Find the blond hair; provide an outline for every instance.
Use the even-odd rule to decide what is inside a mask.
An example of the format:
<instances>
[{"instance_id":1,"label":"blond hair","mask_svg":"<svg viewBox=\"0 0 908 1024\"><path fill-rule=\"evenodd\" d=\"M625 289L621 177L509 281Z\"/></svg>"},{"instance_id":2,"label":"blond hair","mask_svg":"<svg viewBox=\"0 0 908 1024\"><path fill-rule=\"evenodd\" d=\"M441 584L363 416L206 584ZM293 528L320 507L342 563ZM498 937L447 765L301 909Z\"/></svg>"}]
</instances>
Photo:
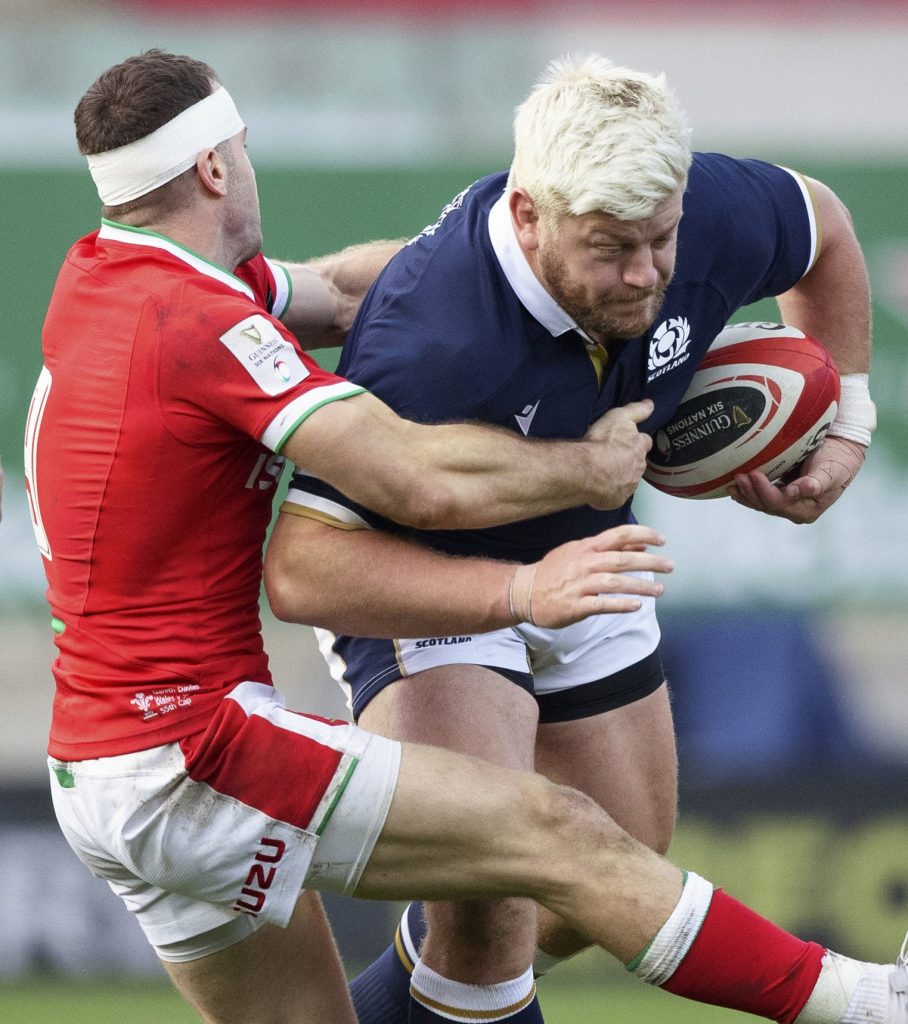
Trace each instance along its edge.
<instances>
[{"instance_id":1,"label":"blond hair","mask_svg":"<svg viewBox=\"0 0 908 1024\"><path fill-rule=\"evenodd\" d=\"M515 155L507 184L527 190L543 217L602 211L624 221L651 218L657 205L685 187L691 159L688 127L684 115L662 75L656 76L615 66L609 59L594 55L553 60L529 96L517 109L514 124Z\"/></svg>"}]
</instances>

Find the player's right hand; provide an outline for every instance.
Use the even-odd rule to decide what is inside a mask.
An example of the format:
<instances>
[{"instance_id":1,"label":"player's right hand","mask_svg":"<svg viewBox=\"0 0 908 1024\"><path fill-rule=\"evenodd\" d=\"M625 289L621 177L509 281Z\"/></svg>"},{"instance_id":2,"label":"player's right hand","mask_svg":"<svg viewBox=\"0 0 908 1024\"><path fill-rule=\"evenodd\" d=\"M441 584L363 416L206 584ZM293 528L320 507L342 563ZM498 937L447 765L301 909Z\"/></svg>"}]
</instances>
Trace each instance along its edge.
<instances>
[{"instance_id":1,"label":"player's right hand","mask_svg":"<svg viewBox=\"0 0 908 1024\"><path fill-rule=\"evenodd\" d=\"M655 530L639 524L629 524L604 531L592 537L566 543L554 549L535 565L519 567L530 593L519 595L519 607L526 607L527 596L534 623L547 628L559 628L593 614L627 613L640 609L642 596L657 597L663 593L663 584L643 574L673 572L673 561L647 548L664 545L664 538Z\"/></svg>"},{"instance_id":2,"label":"player's right hand","mask_svg":"<svg viewBox=\"0 0 908 1024\"><path fill-rule=\"evenodd\" d=\"M591 481L593 496L589 503L594 507L604 509L619 508L633 495L646 468L646 457L652 446L652 437L639 431L638 426L652 414L654 406L649 398L611 409L591 425L584 439L597 442L599 451L595 459L594 475Z\"/></svg>"}]
</instances>

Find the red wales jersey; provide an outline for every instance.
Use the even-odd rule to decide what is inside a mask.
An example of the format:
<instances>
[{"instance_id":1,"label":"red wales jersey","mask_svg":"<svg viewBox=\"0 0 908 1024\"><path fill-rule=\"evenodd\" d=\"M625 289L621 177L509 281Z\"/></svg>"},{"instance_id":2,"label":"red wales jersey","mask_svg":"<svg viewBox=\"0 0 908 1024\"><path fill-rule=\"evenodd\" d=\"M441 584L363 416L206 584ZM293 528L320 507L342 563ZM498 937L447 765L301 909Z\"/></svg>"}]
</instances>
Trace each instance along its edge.
<instances>
[{"instance_id":1,"label":"red wales jersey","mask_svg":"<svg viewBox=\"0 0 908 1024\"><path fill-rule=\"evenodd\" d=\"M260 306L287 304L274 289L280 273L259 258L244 267L247 283L164 237L104 221L101 230L79 241L69 252L57 282L43 330L44 367L34 393L26 431L26 476L35 531L43 556L59 654L54 665L56 687L49 752L69 761L117 754L165 743L201 730L226 691L240 681L271 682L260 633L259 608L262 546L283 461L278 452L298 424L320 405L363 390L321 369L301 352L292 336Z\"/></svg>"},{"instance_id":2,"label":"red wales jersey","mask_svg":"<svg viewBox=\"0 0 908 1024\"><path fill-rule=\"evenodd\" d=\"M271 313L274 317L281 318L289 305L292 291L289 274L283 266L266 258L261 252L255 257L236 268L235 274L252 289L256 303Z\"/></svg>"}]
</instances>

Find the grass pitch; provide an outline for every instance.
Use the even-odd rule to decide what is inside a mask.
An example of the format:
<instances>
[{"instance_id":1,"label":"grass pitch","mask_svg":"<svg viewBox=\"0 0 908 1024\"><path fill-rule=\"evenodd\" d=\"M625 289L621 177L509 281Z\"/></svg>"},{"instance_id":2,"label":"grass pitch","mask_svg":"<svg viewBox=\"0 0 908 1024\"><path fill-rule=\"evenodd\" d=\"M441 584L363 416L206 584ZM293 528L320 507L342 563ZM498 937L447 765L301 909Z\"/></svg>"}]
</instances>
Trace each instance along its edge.
<instances>
[{"instance_id":1,"label":"grass pitch","mask_svg":"<svg viewBox=\"0 0 908 1024\"><path fill-rule=\"evenodd\" d=\"M156 979L144 982L91 981L87 982L55 980L18 982L0 985L0 1020L9 1024L177 1024L199 1024L199 1019L167 983ZM761 1018L689 1002L626 979L600 985L587 978L549 979L540 985L540 997L547 1024L753 1024Z\"/></svg>"}]
</instances>

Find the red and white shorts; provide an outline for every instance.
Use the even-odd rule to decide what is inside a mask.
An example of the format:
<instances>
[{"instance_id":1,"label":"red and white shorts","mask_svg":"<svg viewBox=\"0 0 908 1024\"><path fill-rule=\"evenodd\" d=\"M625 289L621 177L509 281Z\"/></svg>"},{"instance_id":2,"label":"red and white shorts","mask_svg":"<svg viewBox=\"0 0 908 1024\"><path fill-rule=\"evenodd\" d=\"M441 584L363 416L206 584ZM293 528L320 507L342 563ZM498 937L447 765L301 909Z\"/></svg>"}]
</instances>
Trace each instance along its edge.
<instances>
[{"instance_id":1,"label":"red and white shorts","mask_svg":"<svg viewBox=\"0 0 908 1024\"><path fill-rule=\"evenodd\" d=\"M124 755L72 762L49 759L54 807L63 833L81 860L125 901L164 960L193 959L234 943L266 922L286 926L302 888L352 893L383 827L395 788L400 762L400 745L351 725L289 711L274 687L246 681L230 692L204 733L176 743Z\"/></svg>"}]
</instances>

